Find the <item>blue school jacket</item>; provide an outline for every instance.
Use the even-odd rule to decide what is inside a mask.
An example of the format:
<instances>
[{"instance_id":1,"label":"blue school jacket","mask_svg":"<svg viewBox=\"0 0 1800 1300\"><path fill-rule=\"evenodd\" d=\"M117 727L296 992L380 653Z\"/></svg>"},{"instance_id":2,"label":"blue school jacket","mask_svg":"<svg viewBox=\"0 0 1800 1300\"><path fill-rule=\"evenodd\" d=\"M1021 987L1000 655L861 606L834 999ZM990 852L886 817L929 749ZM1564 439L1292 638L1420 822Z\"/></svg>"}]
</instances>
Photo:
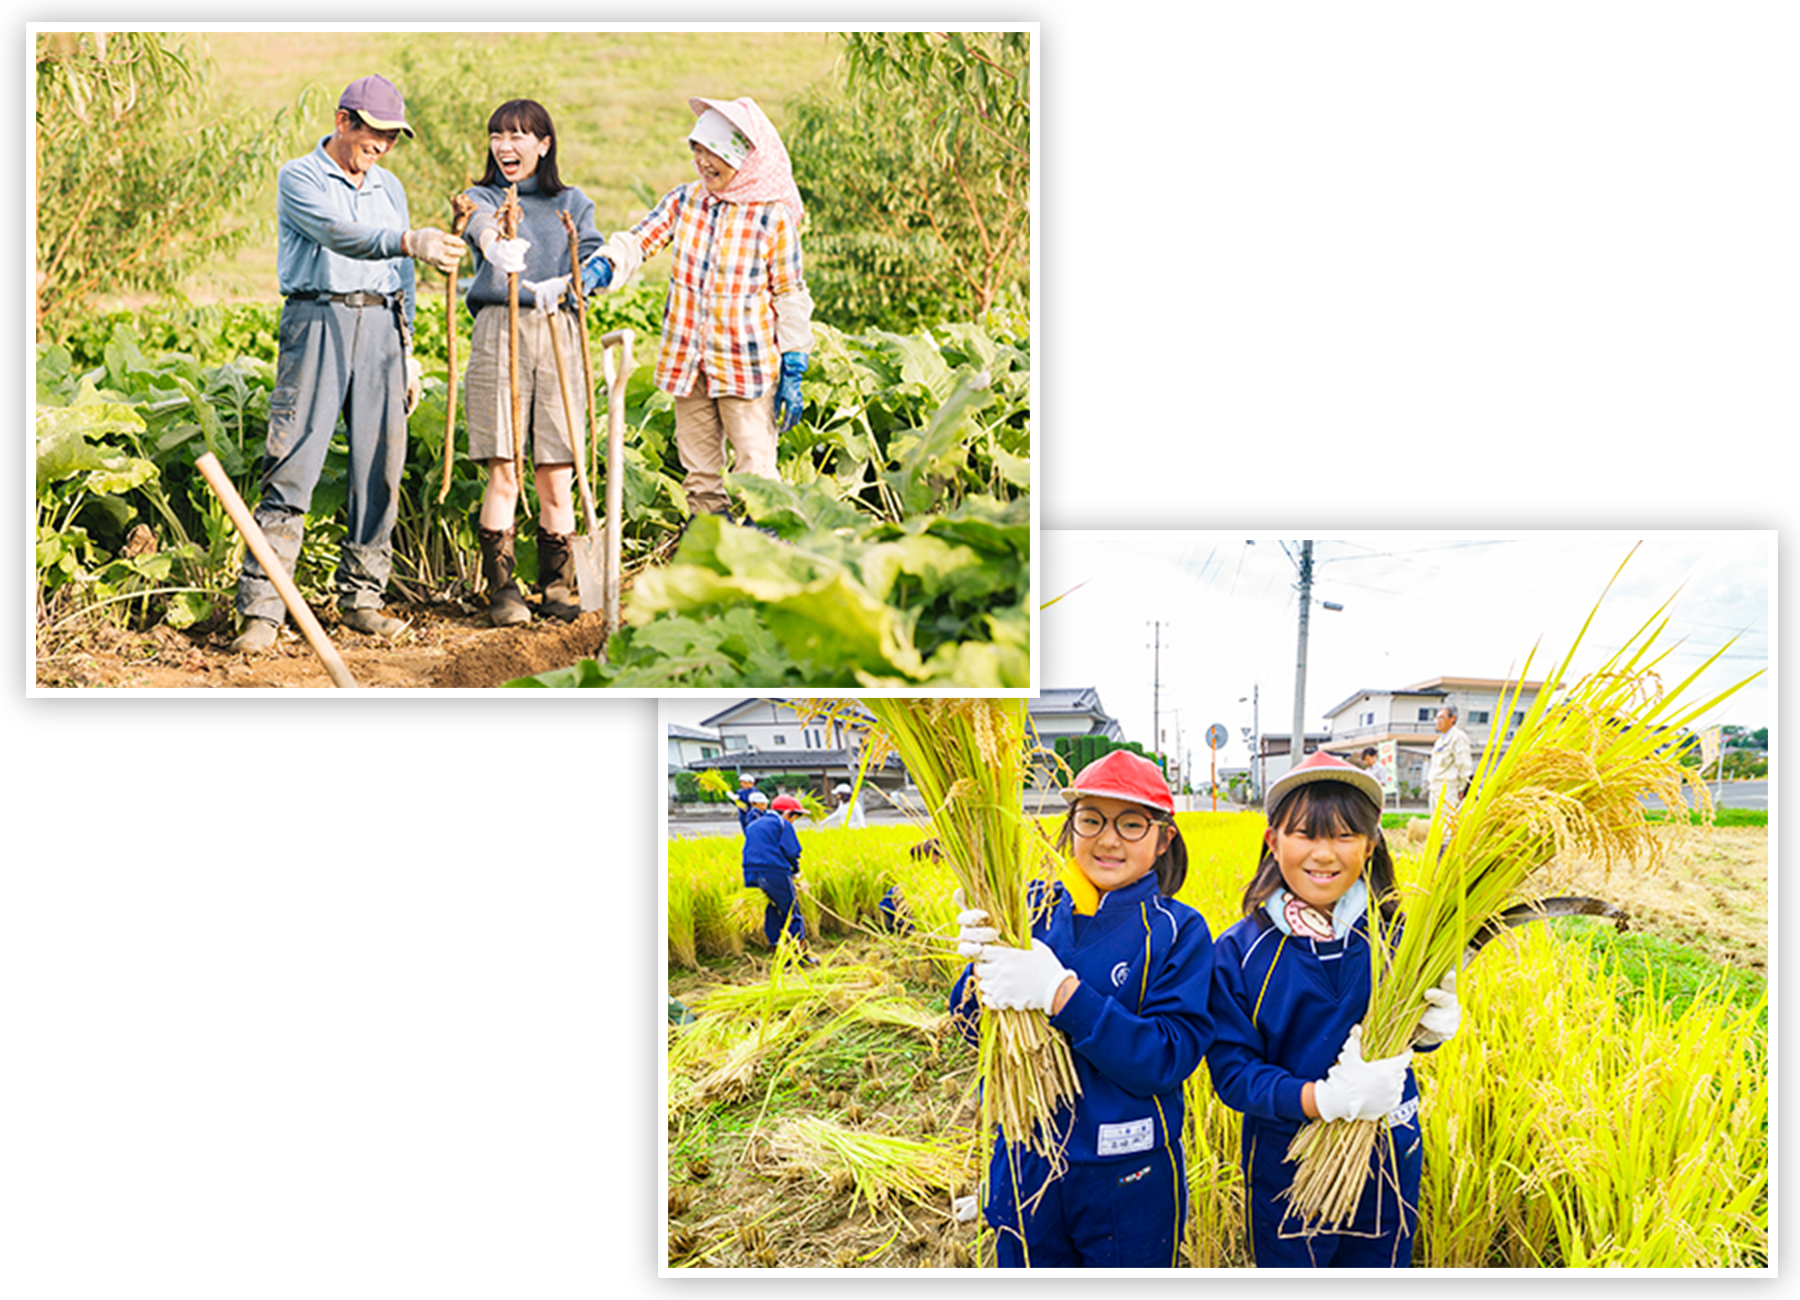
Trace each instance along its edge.
<instances>
[{"instance_id":1,"label":"blue school jacket","mask_svg":"<svg viewBox=\"0 0 1800 1300\"><path fill-rule=\"evenodd\" d=\"M1216 1030L1207 1062L1213 1088L1224 1103L1243 1114L1243 1155L1248 1162L1257 1149L1279 1155L1307 1118L1300 1102L1304 1084L1323 1079L1333 1066L1348 1034L1367 1012L1372 981L1367 917L1359 918L1346 940L1322 941L1285 935L1261 909L1223 932L1216 947L1210 1007ZM1416 1135L1417 1086L1409 1067L1399 1108L1389 1117L1397 1138L1404 1127ZM1253 1163L1272 1176L1277 1167L1259 1159ZM1295 1166L1284 1165L1289 1182Z\"/></svg>"},{"instance_id":2,"label":"blue school jacket","mask_svg":"<svg viewBox=\"0 0 1800 1300\"><path fill-rule=\"evenodd\" d=\"M766 814L755 819L745 828L742 867L746 871L756 868L772 868L798 875L801 855L801 847L792 824L779 815Z\"/></svg>"},{"instance_id":3,"label":"blue school jacket","mask_svg":"<svg viewBox=\"0 0 1800 1300\"><path fill-rule=\"evenodd\" d=\"M1068 890L1056 885L1052 904L1038 915L1032 929L1080 979L1079 987L1050 1023L1069 1037L1082 1095L1052 1121L1068 1134L1064 1157L1080 1163L1126 1158L1167 1146L1179 1150L1184 1116L1183 1083L1198 1067L1214 1036L1208 1003L1214 945L1203 917L1189 906L1161 895L1154 872L1125 887L1103 895L1093 917L1076 916ZM972 1042L978 1032L979 1004L967 969L953 988L949 1005Z\"/></svg>"}]
</instances>

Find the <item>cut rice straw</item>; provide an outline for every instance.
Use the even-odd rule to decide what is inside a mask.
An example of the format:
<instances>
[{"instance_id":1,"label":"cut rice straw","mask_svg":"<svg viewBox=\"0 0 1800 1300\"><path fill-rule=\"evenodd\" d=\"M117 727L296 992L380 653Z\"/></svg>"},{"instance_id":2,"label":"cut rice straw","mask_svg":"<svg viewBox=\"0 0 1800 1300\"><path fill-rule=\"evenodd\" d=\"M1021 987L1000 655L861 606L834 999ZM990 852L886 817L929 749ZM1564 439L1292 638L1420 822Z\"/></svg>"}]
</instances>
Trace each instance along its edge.
<instances>
[{"instance_id":1,"label":"cut rice straw","mask_svg":"<svg viewBox=\"0 0 1800 1300\"><path fill-rule=\"evenodd\" d=\"M918 1141L855 1130L813 1116L798 1116L783 1120L769 1136L769 1150L777 1165L790 1174L818 1176L835 1185L845 1181L853 1190L850 1209L860 1200L879 1210L895 1198L925 1206L943 1206L965 1178L971 1153L966 1142Z\"/></svg>"},{"instance_id":2,"label":"cut rice straw","mask_svg":"<svg viewBox=\"0 0 1800 1300\"><path fill-rule=\"evenodd\" d=\"M1680 763L1688 726L1754 678L1756 674L1695 705L1681 703L1685 692L1730 647L1728 643L1666 693L1658 672L1671 650L1655 648L1668 623L1666 601L1604 665L1557 693L1600 606L1599 602L1508 742L1486 747L1468 797L1457 812L1434 811L1425 857L1436 864L1402 902L1404 922L1397 939L1381 933L1380 912L1371 902L1373 988L1362 1034L1368 1059L1392 1057L1409 1047L1427 1005L1422 994L1458 967L1469 941L1496 915L1531 898L1529 884L1558 854L1579 853L1613 865L1651 863L1664 851L1665 841L1644 817L1644 797L1653 795L1675 814L1688 811L1685 789L1705 816L1711 815L1710 794ZM1354 1214L1363 1194L1381 1121L1312 1121L1300 1128L1286 1158L1300 1163L1290 1193L1290 1212L1304 1234L1338 1231ZM1504 719L1516 712L1530 657L1493 716ZM1677 814L1670 821L1684 828L1689 818Z\"/></svg>"},{"instance_id":3,"label":"cut rice straw","mask_svg":"<svg viewBox=\"0 0 1800 1300\"><path fill-rule=\"evenodd\" d=\"M931 817L935 838L961 888L966 907L985 910L1003 945L1030 947L1033 885L1046 897L1057 863L1037 822L1022 815L1022 800L1030 748L1026 701L1020 699L868 698L858 701L800 701L801 710L867 727L869 722L849 711L858 708L875 722L863 755L864 768L891 749L900 756ZM1052 1118L1080 1092L1068 1043L1041 1012L990 1009L981 1014L979 1053L984 1118L1008 1144L1025 1144L1059 1167L1062 1143Z\"/></svg>"}]
</instances>

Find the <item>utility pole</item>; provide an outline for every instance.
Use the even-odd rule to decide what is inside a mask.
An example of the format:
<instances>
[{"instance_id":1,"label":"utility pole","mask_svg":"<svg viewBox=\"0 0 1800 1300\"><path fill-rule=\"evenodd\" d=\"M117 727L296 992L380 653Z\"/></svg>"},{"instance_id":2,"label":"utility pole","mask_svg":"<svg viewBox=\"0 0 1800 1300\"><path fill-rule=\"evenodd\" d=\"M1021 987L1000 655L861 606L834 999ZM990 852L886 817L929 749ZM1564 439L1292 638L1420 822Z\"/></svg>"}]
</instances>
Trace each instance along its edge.
<instances>
[{"instance_id":1,"label":"utility pole","mask_svg":"<svg viewBox=\"0 0 1800 1300\"><path fill-rule=\"evenodd\" d=\"M1308 626L1312 580L1312 541L1302 541L1300 562L1298 645L1293 720L1290 750L1290 769L1304 759L1304 732L1303 728Z\"/></svg>"},{"instance_id":2,"label":"utility pole","mask_svg":"<svg viewBox=\"0 0 1800 1300\"><path fill-rule=\"evenodd\" d=\"M1152 734L1153 746L1158 753L1162 752L1160 722L1160 621L1152 621L1155 655L1153 662L1153 730Z\"/></svg>"},{"instance_id":3,"label":"utility pole","mask_svg":"<svg viewBox=\"0 0 1800 1300\"><path fill-rule=\"evenodd\" d=\"M1290 749L1290 768L1304 759L1304 712L1308 633L1313 571L1313 543L1308 540L1301 542L1301 553L1298 563L1300 578L1299 588L1300 600L1293 725ZM1325 610L1342 612L1343 604L1331 601L1321 601Z\"/></svg>"}]
</instances>

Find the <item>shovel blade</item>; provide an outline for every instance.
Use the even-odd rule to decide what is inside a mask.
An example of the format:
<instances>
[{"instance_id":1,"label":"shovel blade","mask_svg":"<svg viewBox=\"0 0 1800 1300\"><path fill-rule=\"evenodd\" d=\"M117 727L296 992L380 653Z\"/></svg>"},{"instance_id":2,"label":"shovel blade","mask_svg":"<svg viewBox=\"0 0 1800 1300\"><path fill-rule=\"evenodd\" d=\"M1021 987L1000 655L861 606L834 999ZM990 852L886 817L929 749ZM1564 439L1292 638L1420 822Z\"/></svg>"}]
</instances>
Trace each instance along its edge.
<instances>
[{"instance_id":1,"label":"shovel blade","mask_svg":"<svg viewBox=\"0 0 1800 1300\"><path fill-rule=\"evenodd\" d=\"M605 535L603 531L596 534L579 535L573 539L571 549L576 573L580 603L584 613L602 609L604 604Z\"/></svg>"}]
</instances>

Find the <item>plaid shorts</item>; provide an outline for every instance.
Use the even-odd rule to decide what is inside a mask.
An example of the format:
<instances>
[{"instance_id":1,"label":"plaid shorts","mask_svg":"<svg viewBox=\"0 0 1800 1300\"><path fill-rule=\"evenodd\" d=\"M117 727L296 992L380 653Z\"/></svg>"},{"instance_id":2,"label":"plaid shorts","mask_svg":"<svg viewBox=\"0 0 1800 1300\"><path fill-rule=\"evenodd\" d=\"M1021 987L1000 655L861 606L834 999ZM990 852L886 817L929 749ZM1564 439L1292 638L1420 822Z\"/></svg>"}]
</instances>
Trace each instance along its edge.
<instances>
[{"instance_id":1,"label":"plaid shorts","mask_svg":"<svg viewBox=\"0 0 1800 1300\"><path fill-rule=\"evenodd\" d=\"M508 350L508 309L502 305L484 307L475 318L465 394L471 460L512 459L513 451ZM532 433L531 458L536 465L571 465L577 457L560 389L549 320L533 308L520 310L520 412ZM582 366L581 344L575 315L559 311L552 320L562 334L562 351L576 422L585 445L588 396Z\"/></svg>"}]
</instances>

